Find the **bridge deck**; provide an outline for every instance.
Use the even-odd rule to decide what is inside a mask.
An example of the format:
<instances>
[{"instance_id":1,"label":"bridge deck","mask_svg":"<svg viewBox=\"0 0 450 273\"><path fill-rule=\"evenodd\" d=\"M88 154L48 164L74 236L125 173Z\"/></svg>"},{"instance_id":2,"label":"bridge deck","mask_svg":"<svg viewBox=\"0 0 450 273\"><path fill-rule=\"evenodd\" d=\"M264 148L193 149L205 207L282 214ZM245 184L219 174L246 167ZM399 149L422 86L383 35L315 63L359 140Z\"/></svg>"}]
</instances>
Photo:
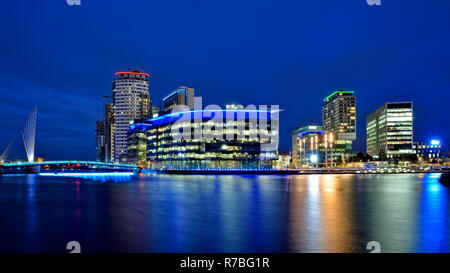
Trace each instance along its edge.
<instances>
[{"instance_id":1,"label":"bridge deck","mask_svg":"<svg viewBox=\"0 0 450 273\"><path fill-rule=\"evenodd\" d=\"M139 168L135 165L109 163L92 161L46 161L42 162L16 162L0 165L0 174L28 174L51 173L57 174L68 173L110 173L131 172L135 172Z\"/></svg>"},{"instance_id":2,"label":"bridge deck","mask_svg":"<svg viewBox=\"0 0 450 273\"><path fill-rule=\"evenodd\" d=\"M124 164L119 164L102 162L90 161L46 161L42 162L21 162L5 163L1 166L10 167L32 166L43 165L54 165L69 164L92 165L105 166L116 167L133 168L137 168L137 166L136 165Z\"/></svg>"}]
</instances>

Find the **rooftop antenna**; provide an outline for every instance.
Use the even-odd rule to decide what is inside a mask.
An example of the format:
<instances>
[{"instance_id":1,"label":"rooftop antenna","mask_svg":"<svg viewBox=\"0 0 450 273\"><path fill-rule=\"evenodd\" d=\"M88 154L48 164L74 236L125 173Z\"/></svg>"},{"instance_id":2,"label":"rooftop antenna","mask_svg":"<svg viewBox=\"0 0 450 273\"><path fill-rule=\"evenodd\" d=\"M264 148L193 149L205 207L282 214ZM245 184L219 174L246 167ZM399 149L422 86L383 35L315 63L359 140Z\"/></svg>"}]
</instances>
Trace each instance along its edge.
<instances>
[{"instance_id":1,"label":"rooftop antenna","mask_svg":"<svg viewBox=\"0 0 450 273\"><path fill-rule=\"evenodd\" d=\"M143 72L142 71L141 69L137 68L128 68L128 71L139 73Z\"/></svg>"}]
</instances>

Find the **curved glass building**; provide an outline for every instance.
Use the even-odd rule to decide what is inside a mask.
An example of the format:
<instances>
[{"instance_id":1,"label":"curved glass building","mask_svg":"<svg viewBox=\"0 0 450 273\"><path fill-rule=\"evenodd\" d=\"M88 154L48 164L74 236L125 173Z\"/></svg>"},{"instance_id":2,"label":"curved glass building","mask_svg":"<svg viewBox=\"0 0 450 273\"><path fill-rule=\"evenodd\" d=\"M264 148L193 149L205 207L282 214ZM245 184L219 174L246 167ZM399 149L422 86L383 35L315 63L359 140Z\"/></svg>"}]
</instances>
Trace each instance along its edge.
<instances>
[{"instance_id":1,"label":"curved glass building","mask_svg":"<svg viewBox=\"0 0 450 273\"><path fill-rule=\"evenodd\" d=\"M164 168L175 169L196 169L225 168L266 169L271 168L278 152L278 138L279 134L278 121L278 111L239 109L192 110L169 113L155 118L133 123L128 132L128 162L156 169Z\"/></svg>"}]
</instances>

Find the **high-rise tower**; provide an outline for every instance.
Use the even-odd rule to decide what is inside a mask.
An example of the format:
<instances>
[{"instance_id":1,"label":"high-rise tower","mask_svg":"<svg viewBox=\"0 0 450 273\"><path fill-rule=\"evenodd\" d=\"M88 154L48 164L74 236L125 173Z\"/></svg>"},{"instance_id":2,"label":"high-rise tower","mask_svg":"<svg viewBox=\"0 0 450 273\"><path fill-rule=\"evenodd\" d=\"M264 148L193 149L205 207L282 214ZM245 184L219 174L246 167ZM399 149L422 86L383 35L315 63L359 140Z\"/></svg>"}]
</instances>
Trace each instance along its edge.
<instances>
[{"instance_id":1,"label":"high-rise tower","mask_svg":"<svg viewBox=\"0 0 450 273\"><path fill-rule=\"evenodd\" d=\"M105 141L104 139L105 153L105 162L113 162L114 160L114 130L115 126L114 119L114 103L110 101L105 104L104 115L105 115L104 124L104 133Z\"/></svg>"},{"instance_id":2,"label":"high-rise tower","mask_svg":"<svg viewBox=\"0 0 450 273\"><path fill-rule=\"evenodd\" d=\"M349 157L352 152L352 144L356 137L356 97L353 95L354 91L345 91L342 90L334 92L324 99L324 103L322 109L322 113L323 131L333 134L333 157L345 160Z\"/></svg>"},{"instance_id":3,"label":"high-rise tower","mask_svg":"<svg viewBox=\"0 0 450 273\"><path fill-rule=\"evenodd\" d=\"M149 81L148 83L149 74L136 70L128 72L119 72L115 74L118 78L113 81L113 92L114 114L114 134L113 138L114 144L114 162L126 162L127 158L127 133L129 129L130 122L134 120L149 118L151 117L151 97L149 93Z\"/></svg>"},{"instance_id":4,"label":"high-rise tower","mask_svg":"<svg viewBox=\"0 0 450 273\"><path fill-rule=\"evenodd\" d=\"M106 161L105 156L105 122L103 121L97 121L96 124L96 161L99 162L104 162Z\"/></svg>"}]
</instances>

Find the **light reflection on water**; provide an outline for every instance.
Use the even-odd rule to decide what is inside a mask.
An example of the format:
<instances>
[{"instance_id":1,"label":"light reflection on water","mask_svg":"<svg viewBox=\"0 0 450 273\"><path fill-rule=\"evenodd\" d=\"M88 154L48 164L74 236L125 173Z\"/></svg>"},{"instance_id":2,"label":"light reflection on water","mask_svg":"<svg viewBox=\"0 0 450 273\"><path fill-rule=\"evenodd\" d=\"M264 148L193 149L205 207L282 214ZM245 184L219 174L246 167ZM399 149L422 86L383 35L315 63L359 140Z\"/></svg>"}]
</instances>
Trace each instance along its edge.
<instances>
[{"instance_id":1,"label":"light reflection on water","mask_svg":"<svg viewBox=\"0 0 450 273\"><path fill-rule=\"evenodd\" d=\"M17 176L0 176L0 251L19 252L66 252L65 245L68 241L79 241L86 252L108 251L131 252L367 252L366 245L368 241L380 241L382 252L450 252L450 229L449 190L439 183L440 174L344 175L251 176L175 176L154 175L90 175L75 177L29 175Z\"/></svg>"}]
</instances>

